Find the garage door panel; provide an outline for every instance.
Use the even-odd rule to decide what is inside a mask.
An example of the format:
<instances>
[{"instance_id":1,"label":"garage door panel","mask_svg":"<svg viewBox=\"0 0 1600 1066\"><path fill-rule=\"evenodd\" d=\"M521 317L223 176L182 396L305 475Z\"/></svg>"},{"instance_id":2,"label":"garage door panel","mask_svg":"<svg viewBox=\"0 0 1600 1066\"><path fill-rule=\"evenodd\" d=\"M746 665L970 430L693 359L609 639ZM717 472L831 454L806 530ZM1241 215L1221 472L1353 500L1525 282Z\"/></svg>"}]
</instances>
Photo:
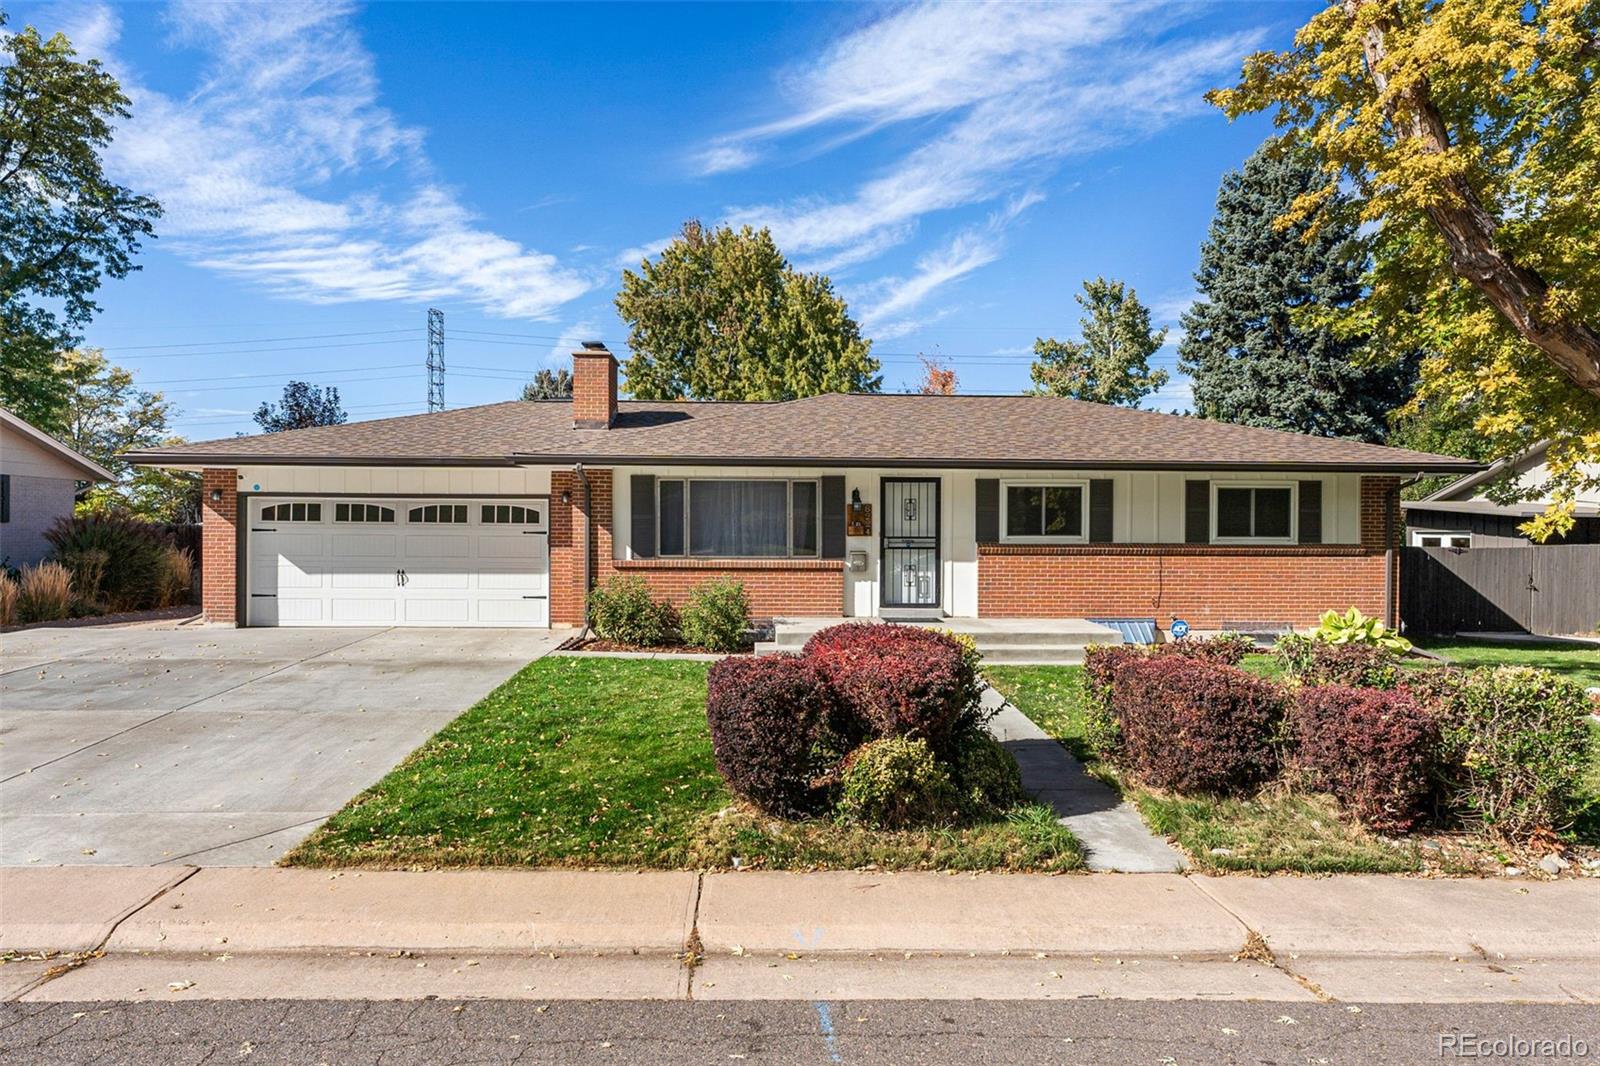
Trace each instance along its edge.
<instances>
[{"instance_id":1,"label":"garage door panel","mask_svg":"<svg viewBox=\"0 0 1600 1066\"><path fill-rule=\"evenodd\" d=\"M484 535L479 538L478 553L480 559L525 560L531 564L544 556L544 536L509 537L501 535Z\"/></svg>"},{"instance_id":2,"label":"garage door panel","mask_svg":"<svg viewBox=\"0 0 1600 1066\"><path fill-rule=\"evenodd\" d=\"M407 623L430 625L464 624L471 621L470 601L466 597L452 598L409 599L404 603L404 618Z\"/></svg>"},{"instance_id":3,"label":"garage door panel","mask_svg":"<svg viewBox=\"0 0 1600 1066\"><path fill-rule=\"evenodd\" d=\"M319 563L314 569L306 569L287 560L281 560L276 569L276 585L279 590L290 589L313 589L322 587L325 575Z\"/></svg>"},{"instance_id":4,"label":"garage door panel","mask_svg":"<svg viewBox=\"0 0 1600 1066\"><path fill-rule=\"evenodd\" d=\"M483 624L548 626L548 601L544 599L519 599L486 599L479 602L479 619Z\"/></svg>"},{"instance_id":5,"label":"garage door panel","mask_svg":"<svg viewBox=\"0 0 1600 1066\"><path fill-rule=\"evenodd\" d=\"M323 601L319 598L279 596L274 599L277 624L313 624L323 621Z\"/></svg>"},{"instance_id":6,"label":"garage door panel","mask_svg":"<svg viewBox=\"0 0 1600 1066\"><path fill-rule=\"evenodd\" d=\"M397 553L398 536L394 534L335 534L333 538L333 558L338 559L369 559L373 558L394 559Z\"/></svg>"},{"instance_id":7,"label":"garage door panel","mask_svg":"<svg viewBox=\"0 0 1600 1066\"><path fill-rule=\"evenodd\" d=\"M467 590L470 586L470 575L466 570L451 571L434 563L416 563L408 561L405 567L405 577L404 588L406 592L436 590Z\"/></svg>"},{"instance_id":8,"label":"garage door panel","mask_svg":"<svg viewBox=\"0 0 1600 1066\"><path fill-rule=\"evenodd\" d=\"M398 567L351 570L342 568L334 570L331 576L331 587L335 589L393 590L399 586L396 574Z\"/></svg>"},{"instance_id":9,"label":"garage door panel","mask_svg":"<svg viewBox=\"0 0 1600 1066\"><path fill-rule=\"evenodd\" d=\"M404 552L407 559L467 558L470 554L471 544L470 534L462 533L451 535L409 534L405 537Z\"/></svg>"},{"instance_id":10,"label":"garage door panel","mask_svg":"<svg viewBox=\"0 0 1600 1066\"><path fill-rule=\"evenodd\" d=\"M485 591L547 592L547 574L528 571L501 571L481 570L478 575L478 589Z\"/></svg>"},{"instance_id":11,"label":"garage door panel","mask_svg":"<svg viewBox=\"0 0 1600 1066\"><path fill-rule=\"evenodd\" d=\"M319 559L324 555L325 543L323 534L319 532L285 532L281 528L270 532L270 536L265 532L252 531L266 540L276 554L291 558L308 558Z\"/></svg>"},{"instance_id":12,"label":"garage door panel","mask_svg":"<svg viewBox=\"0 0 1600 1066\"><path fill-rule=\"evenodd\" d=\"M370 624L395 622L397 614L397 602L393 596L375 597L342 596L331 599L331 622L338 624Z\"/></svg>"}]
</instances>

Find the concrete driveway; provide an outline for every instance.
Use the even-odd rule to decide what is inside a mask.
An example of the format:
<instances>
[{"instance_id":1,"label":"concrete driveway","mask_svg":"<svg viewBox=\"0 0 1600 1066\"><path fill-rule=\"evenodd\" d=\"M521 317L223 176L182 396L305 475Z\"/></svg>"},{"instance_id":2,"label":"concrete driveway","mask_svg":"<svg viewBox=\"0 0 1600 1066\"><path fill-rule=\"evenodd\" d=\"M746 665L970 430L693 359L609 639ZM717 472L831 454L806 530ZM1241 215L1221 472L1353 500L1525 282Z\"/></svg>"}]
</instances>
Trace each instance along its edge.
<instances>
[{"instance_id":1,"label":"concrete driveway","mask_svg":"<svg viewBox=\"0 0 1600 1066\"><path fill-rule=\"evenodd\" d=\"M538 630L300 629L47 629L16 632L0 637L0 865L267 865L446 723L528 662L552 649L562 637Z\"/></svg>"}]
</instances>

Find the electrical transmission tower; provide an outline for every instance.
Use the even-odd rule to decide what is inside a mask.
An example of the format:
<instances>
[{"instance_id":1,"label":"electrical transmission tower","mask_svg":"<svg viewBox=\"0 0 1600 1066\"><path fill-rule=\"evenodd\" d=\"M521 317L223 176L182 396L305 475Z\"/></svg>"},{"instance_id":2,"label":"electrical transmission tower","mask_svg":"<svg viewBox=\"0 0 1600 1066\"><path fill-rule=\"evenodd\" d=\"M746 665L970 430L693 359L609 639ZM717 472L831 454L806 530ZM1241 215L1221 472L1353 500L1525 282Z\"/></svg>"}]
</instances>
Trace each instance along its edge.
<instances>
[{"instance_id":1,"label":"electrical transmission tower","mask_svg":"<svg viewBox=\"0 0 1600 1066\"><path fill-rule=\"evenodd\" d=\"M444 314L442 310L431 308L427 310L427 328L428 332L427 353L428 393L427 406L430 413L444 410Z\"/></svg>"}]
</instances>

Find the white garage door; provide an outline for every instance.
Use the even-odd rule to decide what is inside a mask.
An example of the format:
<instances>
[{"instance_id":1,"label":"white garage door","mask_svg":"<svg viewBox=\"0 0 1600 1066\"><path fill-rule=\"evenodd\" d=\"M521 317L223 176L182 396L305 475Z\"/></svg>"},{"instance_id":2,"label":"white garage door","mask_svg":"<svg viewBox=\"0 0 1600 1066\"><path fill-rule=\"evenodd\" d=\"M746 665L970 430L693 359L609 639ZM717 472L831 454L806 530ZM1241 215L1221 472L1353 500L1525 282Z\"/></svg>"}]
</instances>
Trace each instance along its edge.
<instances>
[{"instance_id":1,"label":"white garage door","mask_svg":"<svg viewBox=\"0 0 1600 1066\"><path fill-rule=\"evenodd\" d=\"M261 626L548 626L548 504L543 499L366 499L318 497L274 497L249 500L247 597L249 624Z\"/></svg>"}]
</instances>

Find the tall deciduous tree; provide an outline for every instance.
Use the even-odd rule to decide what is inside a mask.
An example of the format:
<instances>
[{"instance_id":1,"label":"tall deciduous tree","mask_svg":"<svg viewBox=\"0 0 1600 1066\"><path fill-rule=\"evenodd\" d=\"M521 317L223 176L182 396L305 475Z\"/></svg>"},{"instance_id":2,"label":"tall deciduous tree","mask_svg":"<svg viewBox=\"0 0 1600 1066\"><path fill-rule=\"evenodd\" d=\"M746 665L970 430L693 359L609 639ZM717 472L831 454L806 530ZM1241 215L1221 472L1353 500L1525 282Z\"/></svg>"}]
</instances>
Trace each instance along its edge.
<instances>
[{"instance_id":1,"label":"tall deciduous tree","mask_svg":"<svg viewBox=\"0 0 1600 1066\"><path fill-rule=\"evenodd\" d=\"M121 455L128 450L182 442L168 432L173 409L160 393L138 390L129 371L110 363L99 348L65 351L56 365L55 376L69 388L65 426L61 436L70 447L115 473L116 481L91 486L78 506L85 511L115 510L157 521L179 523L198 521L200 486L197 474L133 467Z\"/></svg>"},{"instance_id":2,"label":"tall deciduous tree","mask_svg":"<svg viewBox=\"0 0 1600 1066\"><path fill-rule=\"evenodd\" d=\"M623 366L628 390L637 399L783 400L829 392L877 391L881 386L878 362L870 357L870 345L825 276L795 271L777 248L768 229L705 228L691 220L654 261L643 261L638 272L625 269L615 307L628 325L631 356Z\"/></svg>"},{"instance_id":3,"label":"tall deciduous tree","mask_svg":"<svg viewBox=\"0 0 1600 1066\"><path fill-rule=\"evenodd\" d=\"M1148 358L1164 345L1167 329L1152 330L1149 311L1126 283L1099 278L1083 283L1084 292L1075 298L1086 314L1080 320L1082 341L1060 341L1053 338L1036 338L1031 375L1034 392L1127 407L1137 406L1143 398L1165 385L1169 377L1165 370L1150 370Z\"/></svg>"},{"instance_id":4,"label":"tall deciduous tree","mask_svg":"<svg viewBox=\"0 0 1600 1066\"><path fill-rule=\"evenodd\" d=\"M157 203L107 179L100 155L111 139L115 119L128 117L128 99L97 59L79 60L67 39L59 33L45 41L30 27L14 34L4 31L5 15L0 12L0 401L30 422L52 433L64 430L70 385L54 374L56 354L81 342L80 329L98 309L93 297L104 277L119 278L138 268L132 260L161 210Z\"/></svg>"},{"instance_id":5,"label":"tall deciduous tree","mask_svg":"<svg viewBox=\"0 0 1600 1066\"><path fill-rule=\"evenodd\" d=\"M324 389L302 381L290 381L284 388L280 404L262 403L253 416L254 421L267 433L321 426L339 425L347 421L347 413L342 409L338 388L330 386Z\"/></svg>"},{"instance_id":6,"label":"tall deciduous tree","mask_svg":"<svg viewBox=\"0 0 1600 1066\"><path fill-rule=\"evenodd\" d=\"M1298 198L1319 185L1322 174L1309 154L1271 141L1223 179L1196 278L1201 298L1183 316L1184 337L1179 346L1180 365L1192 378L1196 412L1206 418L1298 432L1379 442L1387 437L1390 413L1410 399L1416 380L1416 359L1375 361L1367 358L1367 338L1334 328L1328 317L1349 310L1361 297L1368 258L1351 213L1302 219L1284 227L1276 224Z\"/></svg>"},{"instance_id":7,"label":"tall deciduous tree","mask_svg":"<svg viewBox=\"0 0 1600 1066\"><path fill-rule=\"evenodd\" d=\"M917 389L918 393L926 395L955 395L957 388L958 380L956 371L937 357L918 356L924 368L924 376Z\"/></svg>"},{"instance_id":8,"label":"tall deciduous tree","mask_svg":"<svg viewBox=\"0 0 1600 1066\"><path fill-rule=\"evenodd\" d=\"M523 386L521 396L523 401L564 399L572 397L572 376L570 370L564 367L554 371L544 367L537 371L533 380Z\"/></svg>"},{"instance_id":9,"label":"tall deciduous tree","mask_svg":"<svg viewBox=\"0 0 1600 1066\"><path fill-rule=\"evenodd\" d=\"M1590 481L1579 464L1600 459L1600 196L1600 7L1591 0L1334 0L1296 35L1293 49L1249 57L1238 86L1210 95L1230 116L1264 110L1329 162L1322 182L1296 202L1284 222L1305 218L1347 186L1362 220L1376 227L1370 297L1354 326L1392 350L1425 350L1419 397L1449 410L1475 410L1475 429L1493 442L1496 455L1511 455L1535 439L1550 438L1550 482L1532 489L1552 492L1557 502L1527 529L1537 536L1570 527L1574 492Z\"/></svg>"}]
</instances>

